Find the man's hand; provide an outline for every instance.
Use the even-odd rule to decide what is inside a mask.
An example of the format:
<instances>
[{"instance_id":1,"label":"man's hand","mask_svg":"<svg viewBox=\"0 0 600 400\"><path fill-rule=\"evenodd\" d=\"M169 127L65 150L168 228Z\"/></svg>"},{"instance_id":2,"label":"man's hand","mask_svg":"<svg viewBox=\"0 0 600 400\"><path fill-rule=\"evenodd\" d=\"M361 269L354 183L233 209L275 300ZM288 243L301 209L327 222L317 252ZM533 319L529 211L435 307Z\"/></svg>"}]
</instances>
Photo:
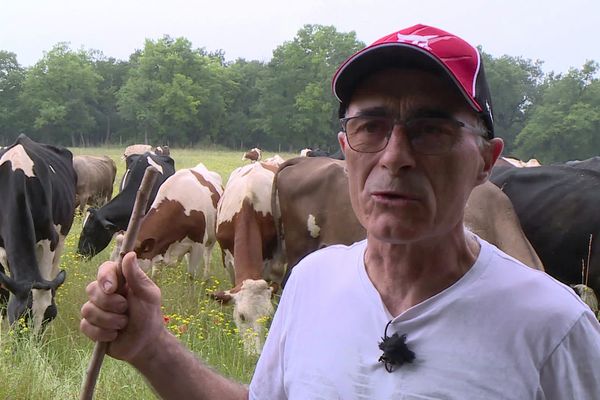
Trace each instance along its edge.
<instances>
[{"instance_id":1,"label":"man's hand","mask_svg":"<svg viewBox=\"0 0 600 400\"><path fill-rule=\"evenodd\" d=\"M117 263L108 261L102 264L98 271L97 280L89 284L86 289L89 300L82 306L81 311L82 318L79 329L92 340L97 341L110 342L107 353L112 357L123 360L135 365L151 357L157 343L167 332L164 326L161 308L161 297L160 290L154 283L138 266L135 253L130 252L123 258L122 269L126 282L126 286L117 292Z\"/></svg>"}]
</instances>

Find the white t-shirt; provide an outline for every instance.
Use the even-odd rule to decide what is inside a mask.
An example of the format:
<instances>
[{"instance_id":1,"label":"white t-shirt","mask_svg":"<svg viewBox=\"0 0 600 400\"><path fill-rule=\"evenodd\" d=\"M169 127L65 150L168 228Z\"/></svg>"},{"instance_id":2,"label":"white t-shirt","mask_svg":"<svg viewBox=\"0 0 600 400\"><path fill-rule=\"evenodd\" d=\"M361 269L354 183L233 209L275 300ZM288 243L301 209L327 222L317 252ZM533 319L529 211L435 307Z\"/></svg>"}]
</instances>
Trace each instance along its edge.
<instances>
[{"instance_id":1,"label":"white t-shirt","mask_svg":"<svg viewBox=\"0 0 600 400\"><path fill-rule=\"evenodd\" d=\"M481 251L473 267L454 285L397 316L388 329L388 336L396 333L407 335L406 343L416 356L415 360L388 373L379 358L383 352L378 348L386 325L392 318L366 273L363 258L366 240L350 246L331 246L311 254L296 266L283 294L250 387L250 399L274 400L279 399L451 399L464 400L517 399L600 400L600 326L591 312L569 288L543 273L525 266L480 238Z\"/></svg>"}]
</instances>

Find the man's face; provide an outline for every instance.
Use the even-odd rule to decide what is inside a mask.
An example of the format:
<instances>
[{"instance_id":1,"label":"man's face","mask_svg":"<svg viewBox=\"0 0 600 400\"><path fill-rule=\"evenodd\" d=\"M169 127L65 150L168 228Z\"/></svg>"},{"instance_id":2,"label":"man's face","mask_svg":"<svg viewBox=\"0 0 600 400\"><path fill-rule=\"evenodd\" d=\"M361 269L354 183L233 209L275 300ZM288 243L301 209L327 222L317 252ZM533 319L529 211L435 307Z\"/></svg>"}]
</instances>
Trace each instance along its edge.
<instances>
[{"instance_id":1,"label":"man's face","mask_svg":"<svg viewBox=\"0 0 600 400\"><path fill-rule=\"evenodd\" d=\"M482 149L478 141L479 130L459 128L457 140L447 152L434 155L424 155L413 151L403 125L395 125L387 147L378 153L361 153L350 149L345 134L340 132L338 139L346 157L350 195L354 211L370 237L392 244L406 244L417 241L431 239L449 232L454 229L462 229L463 209L472 189L485 181L494 162L502 150L502 139L493 139L491 146ZM477 118L460 93L445 81L430 73L421 71L391 69L374 74L361 83L355 91L346 113L347 117L368 114L374 110L397 116L403 120L425 115L441 115L450 117L472 126L477 126Z\"/></svg>"}]
</instances>

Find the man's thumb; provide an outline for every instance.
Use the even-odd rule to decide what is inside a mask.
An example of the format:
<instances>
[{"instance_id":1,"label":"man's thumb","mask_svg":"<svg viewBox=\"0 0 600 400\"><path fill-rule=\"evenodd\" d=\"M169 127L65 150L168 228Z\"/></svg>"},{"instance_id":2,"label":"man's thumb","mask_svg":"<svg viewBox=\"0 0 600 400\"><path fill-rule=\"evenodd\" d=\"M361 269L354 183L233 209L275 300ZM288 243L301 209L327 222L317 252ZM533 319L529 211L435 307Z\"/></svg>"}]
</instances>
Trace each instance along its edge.
<instances>
[{"instance_id":1,"label":"man's thumb","mask_svg":"<svg viewBox=\"0 0 600 400\"><path fill-rule=\"evenodd\" d=\"M139 266L137 260L135 252L129 252L123 257L122 264L122 271L128 287L132 290L134 294L144 300L150 300L150 297L156 296L158 288L154 283Z\"/></svg>"}]
</instances>

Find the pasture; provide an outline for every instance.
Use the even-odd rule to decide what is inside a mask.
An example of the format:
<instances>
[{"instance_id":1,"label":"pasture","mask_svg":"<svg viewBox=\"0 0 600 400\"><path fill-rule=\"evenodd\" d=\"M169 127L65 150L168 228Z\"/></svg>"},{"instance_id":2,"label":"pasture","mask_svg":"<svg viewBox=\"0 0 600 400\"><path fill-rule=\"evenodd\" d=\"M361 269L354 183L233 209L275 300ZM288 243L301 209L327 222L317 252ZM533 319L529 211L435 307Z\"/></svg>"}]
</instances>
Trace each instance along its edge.
<instances>
[{"instance_id":1,"label":"pasture","mask_svg":"<svg viewBox=\"0 0 600 400\"><path fill-rule=\"evenodd\" d=\"M113 244L91 260L81 259L76 252L83 216L76 215L75 221L67 240L60 267L68 272L66 282L57 291L58 316L48 327L41 338L34 338L29 334L30 328L21 323L9 329L5 320L0 331L0 371L4 384L0 386L0 399L77 399L94 344L79 332L79 309L86 299L85 286L95 278L97 267L109 257ZM246 384L251 380L257 358L244 354L239 335L231 318L231 306L222 306L208 297L207 293L220 289L229 289L231 285L221 260L218 243L212 253L210 279L192 281L187 277L183 267L163 269L156 281L162 291L164 320L167 327L197 355L223 374ZM135 370L124 363L107 357L104 362L96 389L95 399L147 399L155 397L142 378ZM192 167L201 161L209 169L220 173L224 185L231 171L249 161L241 161L242 152L193 149L170 149L177 169ZM119 192L117 188L124 171L125 162L121 158L123 148L72 148L74 155L107 155L114 159L118 168L113 197ZM296 155L282 152L281 157L287 159ZM271 156L275 153L263 152L263 159Z\"/></svg>"}]
</instances>

